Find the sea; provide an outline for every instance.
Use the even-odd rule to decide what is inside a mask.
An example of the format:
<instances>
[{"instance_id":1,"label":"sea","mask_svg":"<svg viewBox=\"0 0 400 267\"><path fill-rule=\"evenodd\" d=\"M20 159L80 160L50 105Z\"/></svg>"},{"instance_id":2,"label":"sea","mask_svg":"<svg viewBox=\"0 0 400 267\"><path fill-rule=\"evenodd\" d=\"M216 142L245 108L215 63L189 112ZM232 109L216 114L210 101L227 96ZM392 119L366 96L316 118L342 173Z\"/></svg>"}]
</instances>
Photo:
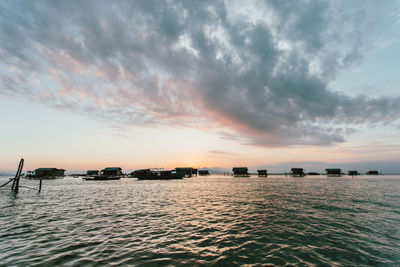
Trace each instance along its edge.
<instances>
[{"instance_id":1,"label":"sea","mask_svg":"<svg viewBox=\"0 0 400 267\"><path fill-rule=\"evenodd\" d=\"M212 176L163 181L139 181L133 178L124 178L114 181L85 181L80 178L67 177L63 179L43 180L42 191L38 194L39 180L21 179L20 193L14 196L9 187L0 190L0 266L7 266L237 266L400 266L400 175L342 177L310 176L299 178L275 175L264 178L259 177L241 178L219 175ZM7 181L9 177L0 177L0 184Z\"/></svg>"}]
</instances>

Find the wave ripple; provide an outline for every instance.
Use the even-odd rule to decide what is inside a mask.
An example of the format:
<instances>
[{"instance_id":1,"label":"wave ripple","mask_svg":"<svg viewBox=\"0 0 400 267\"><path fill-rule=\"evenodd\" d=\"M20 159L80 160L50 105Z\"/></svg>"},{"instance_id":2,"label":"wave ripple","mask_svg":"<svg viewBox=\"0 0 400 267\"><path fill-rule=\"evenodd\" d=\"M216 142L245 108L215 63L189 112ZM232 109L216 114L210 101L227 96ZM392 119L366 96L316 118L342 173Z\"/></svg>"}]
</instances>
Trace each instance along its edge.
<instances>
[{"instance_id":1,"label":"wave ripple","mask_svg":"<svg viewBox=\"0 0 400 267\"><path fill-rule=\"evenodd\" d=\"M16 197L1 190L0 199L0 265L190 265L256 265L261 264L288 265L400 265L400 235L398 229L400 222L400 177L358 178L329 178L323 177L298 179L283 177L253 178L247 179L212 176L172 181L139 181L128 179L90 183L71 178L54 181L44 181L42 194L24 190ZM22 180L26 186L36 186L36 181Z\"/></svg>"}]
</instances>

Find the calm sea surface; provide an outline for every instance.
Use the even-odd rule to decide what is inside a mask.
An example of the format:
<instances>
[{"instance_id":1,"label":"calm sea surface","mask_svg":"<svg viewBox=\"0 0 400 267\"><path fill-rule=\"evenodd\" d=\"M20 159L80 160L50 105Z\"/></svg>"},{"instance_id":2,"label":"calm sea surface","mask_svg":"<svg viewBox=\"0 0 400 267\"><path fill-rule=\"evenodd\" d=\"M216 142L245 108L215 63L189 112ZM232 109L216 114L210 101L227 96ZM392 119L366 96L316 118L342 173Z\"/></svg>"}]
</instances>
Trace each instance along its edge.
<instances>
[{"instance_id":1,"label":"calm sea surface","mask_svg":"<svg viewBox=\"0 0 400 267\"><path fill-rule=\"evenodd\" d=\"M241 178L213 176L169 181L139 181L127 178L116 181L85 181L75 178L43 181L42 193L24 188L16 197L7 190L0 190L0 265L66 265L70 266L95 265L241 265L284 264L303 265L400 265L400 176L364 176L357 178L345 177L337 178L317 177L295 178L280 176ZM21 185L38 188L38 181L21 179ZM0 177L0 182L7 181L7 177Z\"/></svg>"}]
</instances>

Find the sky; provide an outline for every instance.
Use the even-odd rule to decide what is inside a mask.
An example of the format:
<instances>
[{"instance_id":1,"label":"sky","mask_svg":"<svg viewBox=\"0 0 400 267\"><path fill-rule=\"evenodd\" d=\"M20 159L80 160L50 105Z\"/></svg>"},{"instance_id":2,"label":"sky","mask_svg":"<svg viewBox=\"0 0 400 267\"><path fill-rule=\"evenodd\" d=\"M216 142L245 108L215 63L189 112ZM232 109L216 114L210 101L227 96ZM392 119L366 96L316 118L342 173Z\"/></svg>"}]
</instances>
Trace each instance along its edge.
<instances>
[{"instance_id":1,"label":"sky","mask_svg":"<svg viewBox=\"0 0 400 267\"><path fill-rule=\"evenodd\" d=\"M310 172L332 167L400 173L400 75L400 3L396 1L170 1L22 1L0 0L0 171L16 170L19 158L25 158L25 169L56 167L71 171L103 168L107 166L121 166L124 170L153 167L170 168L182 166L231 168L236 165L285 172L291 167L306 167Z\"/></svg>"}]
</instances>

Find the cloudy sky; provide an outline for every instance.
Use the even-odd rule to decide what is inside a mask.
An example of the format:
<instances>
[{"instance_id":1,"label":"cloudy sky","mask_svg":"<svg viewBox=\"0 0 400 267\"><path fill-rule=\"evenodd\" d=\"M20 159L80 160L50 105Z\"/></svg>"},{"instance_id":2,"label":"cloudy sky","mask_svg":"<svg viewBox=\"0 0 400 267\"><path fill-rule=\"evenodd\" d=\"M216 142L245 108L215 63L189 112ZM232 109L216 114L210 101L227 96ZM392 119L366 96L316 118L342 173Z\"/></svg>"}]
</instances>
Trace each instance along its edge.
<instances>
[{"instance_id":1,"label":"cloudy sky","mask_svg":"<svg viewBox=\"0 0 400 267\"><path fill-rule=\"evenodd\" d=\"M286 168L286 164L301 164L315 170L354 163L354 166L381 167L388 171L400 171L400 75L400 3L396 1L152 1L7 1L0 1L0 170L13 170L20 157L24 157L28 168L52 166L75 170L117 165L127 169L154 167L170 168L187 165L230 168L234 165L263 166L273 169Z\"/></svg>"}]
</instances>

